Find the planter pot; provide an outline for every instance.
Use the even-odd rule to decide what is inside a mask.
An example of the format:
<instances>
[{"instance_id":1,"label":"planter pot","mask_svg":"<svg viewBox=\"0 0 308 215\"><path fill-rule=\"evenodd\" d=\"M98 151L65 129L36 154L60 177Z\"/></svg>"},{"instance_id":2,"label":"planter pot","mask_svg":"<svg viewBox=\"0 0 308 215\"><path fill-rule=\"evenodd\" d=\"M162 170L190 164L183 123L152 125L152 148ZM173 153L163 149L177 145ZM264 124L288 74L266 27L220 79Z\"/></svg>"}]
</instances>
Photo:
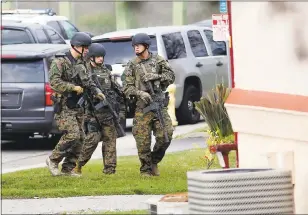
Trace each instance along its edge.
<instances>
[{"instance_id":1,"label":"planter pot","mask_svg":"<svg viewBox=\"0 0 308 215\"><path fill-rule=\"evenodd\" d=\"M233 150L238 150L238 148L237 144L233 143L234 144L218 144L216 147L217 152L221 152L225 164L224 168L229 168L229 152ZM238 158L237 161L238 163ZM238 166L237 164L236 166Z\"/></svg>"},{"instance_id":2,"label":"planter pot","mask_svg":"<svg viewBox=\"0 0 308 215\"><path fill-rule=\"evenodd\" d=\"M238 150L237 144L219 144L216 146L217 150L218 151L219 151L223 153L228 153L233 150Z\"/></svg>"},{"instance_id":3,"label":"planter pot","mask_svg":"<svg viewBox=\"0 0 308 215\"><path fill-rule=\"evenodd\" d=\"M216 170L193 171L187 173L188 187L188 206L189 214L268 214L272 213L279 214L284 213L293 214L293 187L291 173L290 171L269 169L220 169Z\"/></svg>"}]
</instances>

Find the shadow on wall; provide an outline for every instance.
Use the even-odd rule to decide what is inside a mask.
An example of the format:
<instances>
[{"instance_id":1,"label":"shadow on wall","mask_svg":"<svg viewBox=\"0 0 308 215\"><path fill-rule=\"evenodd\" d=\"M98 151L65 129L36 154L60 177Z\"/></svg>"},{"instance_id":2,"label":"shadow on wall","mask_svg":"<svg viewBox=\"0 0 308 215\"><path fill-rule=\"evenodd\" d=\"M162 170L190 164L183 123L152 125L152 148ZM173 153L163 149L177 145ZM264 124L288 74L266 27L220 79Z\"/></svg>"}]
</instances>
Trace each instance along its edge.
<instances>
[{"instance_id":1,"label":"shadow on wall","mask_svg":"<svg viewBox=\"0 0 308 215\"><path fill-rule=\"evenodd\" d=\"M294 50L293 51L295 55L297 60L300 62L306 61L308 58L308 51L305 32L305 29L302 24L305 23L305 12L304 14L305 7L304 9L299 6L298 2L268 2L269 6L269 14L271 17L280 16L288 16L293 19L292 20L293 30L292 32L293 36Z\"/></svg>"}]
</instances>

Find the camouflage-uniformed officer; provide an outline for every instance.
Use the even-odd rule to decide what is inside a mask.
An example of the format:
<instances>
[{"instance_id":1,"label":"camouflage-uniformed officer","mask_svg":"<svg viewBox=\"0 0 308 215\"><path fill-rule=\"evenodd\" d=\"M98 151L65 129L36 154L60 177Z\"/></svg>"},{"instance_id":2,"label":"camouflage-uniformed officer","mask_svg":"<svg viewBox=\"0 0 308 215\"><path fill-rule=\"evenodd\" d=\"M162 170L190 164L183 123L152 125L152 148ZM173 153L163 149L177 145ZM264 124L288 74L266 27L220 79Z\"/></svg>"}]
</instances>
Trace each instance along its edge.
<instances>
[{"instance_id":1,"label":"camouflage-uniformed officer","mask_svg":"<svg viewBox=\"0 0 308 215\"><path fill-rule=\"evenodd\" d=\"M135 116L133 122L132 132L136 141L138 153L141 164L140 171L142 176L158 176L159 173L157 165L163 158L172 138L173 132L173 126L165 104L163 111L163 115L165 122L165 128L161 128L160 124L153 112L143 113L142 110L150 104L152 99L147 88L146 87L145 82L152 81L159 82L158 86L161 90L161 97L166 95L162 93L168 86L174 82L175 76L167 61L160 56L149 52L149 47L151 44L151 38L146 34L141 33L135 35L132 40L132 45L137 56L127 64L127 66L124 72L125 81L123 90L127 98L134 96L137 98ZM156 138L156 142L152 152L151 151L151 134L152 130ZM164 142L164 136L163 129L167 130L169 140L168 144Z\"/></svg>"},{"instance_id":2,"label":"camouflage-uniformed officer","mask_svg":"<svg viewBox=\"0 0 308 215\"><path fill-rule=\"evenodd\" d=\"M87 53L88 47L91 43L91 38L86 34L82 32L77 32L72 38L70 42L71 43L71 47L70 51L64 54L58 54L51 64L49 75L51 87L56 91L60 109L55 115L55 120L59 129L63 134L61 138L50 156L47 158L46 163L52 175L60 175L61 173L72 176L79 176L72 171L76 165L76 161L80 153L82 143L82 139L84 135L82 126L83 118L83 108L78 107L77 103L83 92L83 87L90 89L97 97L103 100L105 98L102 92L99 90L86 72L86 69L83 63L83 55ZM65 159L62 165L62 169L60 174L58 167L58 165L64 157ZM77 74L79 74L80 80L77 79Z\"/></svg>"},{"instance_id":3,"label":"camouflage-uniformed officer","mask_svg":"<svg viewBox=\"0 0 308 215\"><path fill-rule=\"evenodd\" d=\"M86 109L85 128L86 134L84 142L80 156L78 159L76 171L77 173L81 174L81 170L84 165L89 161L99 142L103 140L102 149L103 160L104 166L103 173L108 174L114 174L116 170L116 161L117 157L116 152L116 145L117 133L112 117L112 115L108 108L103 108L94 112L101 125L101 131L93 114L93 110L90 110L91 106ZM96 76L102 88L103 92L108 91L108 94L105 94L107 100L110 93L115 93L115 84L111 77L111 73L103 63L106 52L103 44L93 43L89 48L88 56L90 60L87 63L87 68L92 74ZM108 101L111 103L116 101L112 101Z\"/></svg>"}]
</instances>

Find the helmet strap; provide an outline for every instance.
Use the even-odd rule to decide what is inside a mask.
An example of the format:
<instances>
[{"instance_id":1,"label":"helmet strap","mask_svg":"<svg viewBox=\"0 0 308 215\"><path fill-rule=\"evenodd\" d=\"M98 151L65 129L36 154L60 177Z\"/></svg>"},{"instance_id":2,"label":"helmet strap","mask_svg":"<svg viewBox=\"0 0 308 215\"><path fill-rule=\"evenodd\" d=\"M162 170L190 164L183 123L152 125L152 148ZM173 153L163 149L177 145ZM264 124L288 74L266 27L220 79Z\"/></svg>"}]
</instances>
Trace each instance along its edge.
<instances>
[{"instance_id":1,"label":"helmet strap","mask_svg":"<svg viewBox=\"0 0 308 215\"><path fill-rule=\"evenodd\" d=\"M101 66L101 64L96 63L95 57L96 58L95 56L92 56L91 61L97 66Z\"/></svg>"},{"instance_id":2,"label":"helmet strap","mask_svg":"<svg viewBox=\"0 0 308 215\"><path fill-rule=\"evenodd\" d=\"M146 44L141 44L144 45L145 49L141 52L136 54L138 56L140 56L150 47Z\"/></svg>"},{"instance_id":3,"label":"helmet strap","mask_svg":"<svg viewBox=\"0 0 308 215\"><path fill-rule=\"evenodd\" d=\"M72 45L72 47L79 55L80 53L80 58L83 60L84 47L82 47L82 52L78 51L75 47L75 46Z\"/></svg>"}]
</instances>

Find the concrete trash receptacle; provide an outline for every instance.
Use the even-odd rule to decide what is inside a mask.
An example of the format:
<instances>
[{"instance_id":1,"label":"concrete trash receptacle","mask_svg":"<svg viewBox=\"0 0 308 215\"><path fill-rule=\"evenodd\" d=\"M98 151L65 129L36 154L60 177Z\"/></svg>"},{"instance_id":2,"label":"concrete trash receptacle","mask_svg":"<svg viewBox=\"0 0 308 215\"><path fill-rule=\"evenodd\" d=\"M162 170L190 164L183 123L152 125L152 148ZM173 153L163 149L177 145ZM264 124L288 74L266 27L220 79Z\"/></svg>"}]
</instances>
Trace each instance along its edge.
<instances>
[{"instance_id":1,"label":"concrete trash receptacle","mask_svg":"<svg viewBox=\"0 0 308 215\"><path fill-rule=\"evenodd\" d=\"M235 169L227 169L207 170L187 172L188 194L188 206L189 214L280 214L282 213L293 214L293 188L291 171L271 169L249 169L237 168Z\"/></svg>"}]
</instances>

